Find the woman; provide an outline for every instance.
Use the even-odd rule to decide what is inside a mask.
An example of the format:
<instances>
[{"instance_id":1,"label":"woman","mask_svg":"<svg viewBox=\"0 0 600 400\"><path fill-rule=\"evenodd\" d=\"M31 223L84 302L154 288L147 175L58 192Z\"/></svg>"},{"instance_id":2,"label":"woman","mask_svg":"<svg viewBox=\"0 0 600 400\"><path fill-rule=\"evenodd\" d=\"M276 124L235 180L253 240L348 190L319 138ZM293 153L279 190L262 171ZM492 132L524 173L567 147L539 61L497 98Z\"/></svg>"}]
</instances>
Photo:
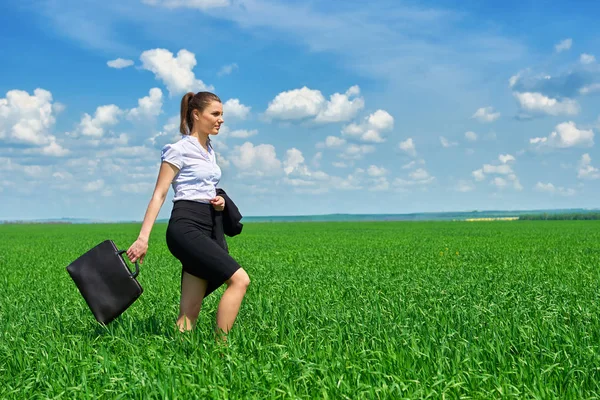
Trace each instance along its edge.
<instances>
[{"instance_id":1,"label":"woman","mask_svg":"<svg viewBox=\"0 0 600 400\"><path fill-rule=\"evenodd\" d=\"M166 234L167 245L171 253L182 262L182 271L180 310L177 325L181 332L193 329L197 320L203 298L226 282L227 287L219 303L216 319L218 334L217 339L226 340L226 335L233 325L250 281L248 275L228 253L223 238L219 241L215 233L215 216L226 207L223 197L216 195L216 188L221 176L221 170L217 164L209 136L218 134L223 121L223 109L221 100L215 94L207 92L190 93L182 97L180 131L183 136L178 142L164 146L162 150L160 169L155 189L147 209L138 239L131 246L126 253L131 262L143 261L148 249L148 241L152 227L163 204L171 183L174 190L173 207Z\"/></svg>"}]
</instances>

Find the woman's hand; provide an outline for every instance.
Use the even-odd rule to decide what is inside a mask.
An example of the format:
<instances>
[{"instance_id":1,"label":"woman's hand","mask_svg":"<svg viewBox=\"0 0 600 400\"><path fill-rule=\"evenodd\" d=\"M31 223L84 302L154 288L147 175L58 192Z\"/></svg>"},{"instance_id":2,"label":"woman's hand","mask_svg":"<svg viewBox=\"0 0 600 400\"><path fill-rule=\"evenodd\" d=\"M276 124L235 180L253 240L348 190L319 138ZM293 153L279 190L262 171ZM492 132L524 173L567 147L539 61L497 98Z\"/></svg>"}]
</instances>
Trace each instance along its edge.
<instances>
[{"instance_id":1,"label":"woman's hand","mask_svg":"<svg viewBox=\"0 0 600 400\"><path fill-rule=\"evenodd\" d=\"M223 211L225 207L225 201L223 197L221 196L216 196L216 197L210 200L210 202L213 206L213 208L217 211Z\"/></svg>"},{"instance_id":2,"label":"woman's hand","mask_svg":"<svg viewBox=\"0 0 600 400\"><path fill-rule=\"evenodd\" d=\"M129 248L126 253L130 261L134 264L138 259L140 264L142 264L148 249L148 241L143 238L138 238Z\"/></svg>"}]
</instances>

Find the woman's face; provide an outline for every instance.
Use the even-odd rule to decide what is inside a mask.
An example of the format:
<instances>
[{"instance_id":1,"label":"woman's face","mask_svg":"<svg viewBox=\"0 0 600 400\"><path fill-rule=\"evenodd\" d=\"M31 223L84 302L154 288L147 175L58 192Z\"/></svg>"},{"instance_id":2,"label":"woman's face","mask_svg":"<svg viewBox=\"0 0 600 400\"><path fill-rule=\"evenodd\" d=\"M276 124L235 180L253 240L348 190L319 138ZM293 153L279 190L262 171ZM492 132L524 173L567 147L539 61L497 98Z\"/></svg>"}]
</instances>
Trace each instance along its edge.
<instances>
[{"instance_id":1,"label":"woman's face","mask_svg":"<svg viewBox=\"0 0 600 400\"><path fill-rule=\"evenodd\" d=\"M193 111L195 119L194 123L200 132L210 135L215 135L219 133L219 130L224 121L223 118L223 110L222 103L217 101L212 101L201 113L198 109Z\"/></svg>"}]
</instances>

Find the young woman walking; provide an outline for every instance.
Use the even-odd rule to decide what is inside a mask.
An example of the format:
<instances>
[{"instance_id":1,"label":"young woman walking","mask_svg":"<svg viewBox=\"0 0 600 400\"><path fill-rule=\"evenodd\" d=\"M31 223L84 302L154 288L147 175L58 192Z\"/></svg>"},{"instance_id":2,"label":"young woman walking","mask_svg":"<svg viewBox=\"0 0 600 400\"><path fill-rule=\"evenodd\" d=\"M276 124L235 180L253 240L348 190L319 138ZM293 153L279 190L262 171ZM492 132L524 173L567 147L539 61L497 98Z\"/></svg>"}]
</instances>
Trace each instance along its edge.
<instances>
[{"instance_id":1,"label":"young woman walking","mask_svg":"<svg viewBox=\"0 0 600 400\"><path fill-rule=\"evenodd\" d=\"M173 207L166 234L166 242L170 251L182 264L180 312L176 323L181 332L190 330L195 326L203 299L225 282L227 287L219 303L216 317L218 340L226 340L226 335L233 326L250 281L247 273L229 254L215 235L215 216L226 207L224 197L216 195L216 187L221 177L221 171L216 162L215 153L208 136L217 134L224 121L222 102L215 94L208 92L188 93L183 96L181 103L181 118L180 131L183 136L178 142L164 146L162 150L160 170L154 191L146 212L139 236L126 253L131 262L143 261L148 249L148 240L154 223L167 195L170 184L174 189Z\"/></svg>"}]
</instances>

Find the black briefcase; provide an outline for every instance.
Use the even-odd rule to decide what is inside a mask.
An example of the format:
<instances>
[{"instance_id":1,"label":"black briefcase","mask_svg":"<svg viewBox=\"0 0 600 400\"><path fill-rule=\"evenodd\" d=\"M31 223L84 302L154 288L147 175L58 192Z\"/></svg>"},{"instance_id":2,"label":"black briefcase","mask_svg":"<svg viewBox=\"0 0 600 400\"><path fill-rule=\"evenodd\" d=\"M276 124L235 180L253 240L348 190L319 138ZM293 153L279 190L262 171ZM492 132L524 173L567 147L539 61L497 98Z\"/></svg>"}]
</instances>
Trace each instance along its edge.
<instances>
[{"instance_id":1,"label":"black briefcase","mask_svg":"<svg viewBox=\"0 0 600 400\"><path fill-rule=\"evenodd\" d=\"M128 308L141 296L143 289L136 279L139 273L139 266L137 261L135 265L135 273L131 272L121 255L127 251L118 249L112 240L106 240L91 249L67 266L67 270L93 314L97 321L103 324L108 324L120 315Z\"/></svg>"}]
</instances>

